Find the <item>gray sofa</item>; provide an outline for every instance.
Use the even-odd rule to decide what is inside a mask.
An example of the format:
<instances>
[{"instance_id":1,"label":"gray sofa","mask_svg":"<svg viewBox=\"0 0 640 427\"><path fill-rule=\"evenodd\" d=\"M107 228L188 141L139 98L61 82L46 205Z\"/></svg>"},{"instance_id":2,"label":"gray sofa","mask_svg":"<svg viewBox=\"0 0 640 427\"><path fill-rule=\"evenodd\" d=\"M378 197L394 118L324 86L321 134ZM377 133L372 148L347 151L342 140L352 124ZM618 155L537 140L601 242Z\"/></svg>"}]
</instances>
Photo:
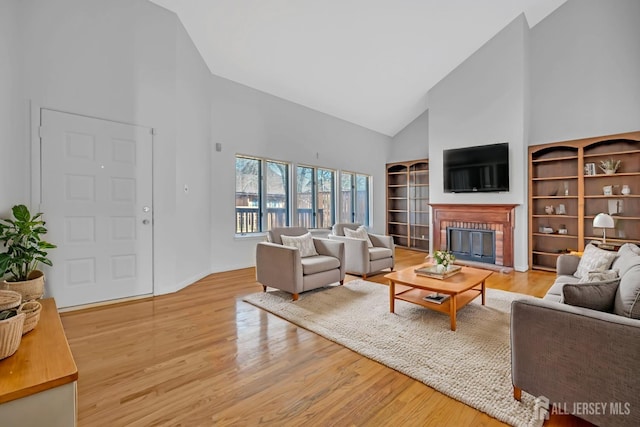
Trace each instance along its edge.
<instances>
[{"instance_id":1,"label":"gray sofa","mask_svg":"<svg viewBox=\"0 0 640 427\"><path fill-rule=\"evenodd\" d=\"M557 279L544 298L524 298L512 302L511 327L512 377L515 398L519 399L523 390L549 404L549 412L566 411L600 426L640 426L640 248L634 245L624 245L618 252L610 268L620 274L617 279L582 283L574 274L580 262L580 256L560 255L557 262ZM598 311L584 306L596 306L606 311ZM566 301L580 306L570 305Z\"/></svg>"}]
</instances>

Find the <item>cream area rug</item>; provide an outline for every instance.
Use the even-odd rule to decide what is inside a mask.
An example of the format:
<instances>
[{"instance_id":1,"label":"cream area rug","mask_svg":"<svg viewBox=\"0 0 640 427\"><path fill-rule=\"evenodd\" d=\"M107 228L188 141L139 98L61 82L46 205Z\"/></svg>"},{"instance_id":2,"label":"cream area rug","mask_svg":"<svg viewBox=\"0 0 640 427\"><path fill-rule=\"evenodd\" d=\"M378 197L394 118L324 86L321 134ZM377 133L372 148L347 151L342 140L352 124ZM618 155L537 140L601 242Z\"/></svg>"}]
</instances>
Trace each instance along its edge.
<instances>
[{"instance_id":1,"label":"cream area rug","mask_svg":"<svg viewBox=\"0 0 640 427\"><path fill-rule=\"evenodd\" d=\"M487 289L486 305L482 306L478 298L459 311L457 317L457 331L451 331L449 316L403 301L395 301L395 313L389 313L388 286L361 280L354 280L344 285L321 289L300 294L300 300L293 302L290 294L280 291L263 292L246 296L243 300L409 376L453 398L506 423L516 426L540 426L543 422L536 419L534 398L523 392L521 403L513 399L511 373L509 325L511 300L527 296L493 289Z\"/></svg>"}]
</instances>

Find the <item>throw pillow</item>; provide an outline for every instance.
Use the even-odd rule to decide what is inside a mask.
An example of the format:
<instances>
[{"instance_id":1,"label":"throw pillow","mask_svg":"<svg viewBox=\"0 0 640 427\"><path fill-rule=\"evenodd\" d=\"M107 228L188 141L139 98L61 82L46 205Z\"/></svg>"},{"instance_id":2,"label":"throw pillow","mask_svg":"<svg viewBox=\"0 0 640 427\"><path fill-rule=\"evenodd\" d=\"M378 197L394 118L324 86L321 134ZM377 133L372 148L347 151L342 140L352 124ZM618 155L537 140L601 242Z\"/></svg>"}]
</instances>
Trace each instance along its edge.
<instances>
[{"instance_id":1,"label":"throw pillow","mask_svg":"<svg viewBox=\"0 0 640 427\"><path fill-rule=\"evenodd\" d=\"M616 270L610 269L612 270L608 270L601 272L589 272L581 278L580 277L579 283L601 282L613 280L617 278L618 274Z\"/></svg>"},{"instance_id":2,"label":"throw pillow","mask_svg":"<svg viewBox=\"0 0 640 427\"><path fill-rule=\"evenodd\" d=\"M366 240L367 242L368 247L373 247L373 245L370 239L367 230L363 227L365 226L360 226L355 230L344 227L344 232L346 237L361 239Z\"/></svg>"},{"instance_id":3,"label":"throw pillow","mask_svg":"<svg viewBox=\"0 0 640 427\"><path fill-rule=\"evenodd\" d=\"M620 285L615 297L614 308L613 312L619 315L636 319L640 319L640 265L635 265L627 270L627 272L620 278Z\"/></svg>"},{"instance_id":4,"label":"throw pillow","mask_svg":"<svg viewBox=\"0 0 640 427\"><path fill-rule=\"evenodd\" d=\"M617 254L616 252L608 251L598 248L592 244L588 244L585 249L581 258L574 276L578 278L581 278L590 272L602 272L609 269Z\"/></svg>"},{"instance_id":5,"label":"throw pillow","mask_svg":"<svg viewBox=\"0 0 640 427\"><path fill-rule=\"evenodd\" d=\"M318 254L315 247L311 233L310 232L299 236L288 236L282 235L281 237L283 245L295 247L299 249L301 257L317 256Z\"/></svg>"},{"instance_id":6,"label":"throw pillow","mask_svg":"<svg viewBox=\"0 0 640 427\"><path fill-rule=\"evenodd\" d=\"M616 279L607 281L577 284L565 284L563 288L563 301L565 304L587 308L594 310L606 312L612 312L616 295L620 281L617 277Z\"/></svg>"},{"instance_id":7,"label":"throw pillow","mask_svg":"<svg viewBox=\"0 0 640 427\"><path fill-rule=\"evenodd\" d=\"M626 243L620 247L618 251L616 260L613 263L611 267L613 270L617 270L620 277L624 276L627 271L632 267L640 264L640 248L636 245L630 243Z\"/></svg>"}]
</instances>

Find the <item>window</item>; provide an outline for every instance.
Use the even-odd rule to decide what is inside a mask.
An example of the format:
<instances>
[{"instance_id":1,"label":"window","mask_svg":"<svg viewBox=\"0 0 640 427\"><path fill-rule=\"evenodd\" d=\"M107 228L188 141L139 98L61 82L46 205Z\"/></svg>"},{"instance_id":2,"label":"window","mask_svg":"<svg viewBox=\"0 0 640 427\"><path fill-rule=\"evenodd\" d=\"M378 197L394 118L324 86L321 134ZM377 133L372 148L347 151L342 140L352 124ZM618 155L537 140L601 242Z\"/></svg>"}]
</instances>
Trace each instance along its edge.
<instances>
[{"instance_id":1,"label":"window","mask_svg":"<svg viewBox=\"0 0 640 427\"><path fill-rule=\"evenodd\" d=\"M318 168L317 171L317 194L316 192L317 208L317 228L329 228L335 223L335 211L334 207L335 197L335 172L331 170Z\"/></svg>"},{"instance_id":2,"label":"window","mask_svg":"<svg viewBox=\"0 0 640 427\"><path fill-rule=\"evenodd\" d=\"M336 222L357 222L369 226L370 176L351 172L341 172L338 182L337 171L326 168L301 165L295 167L295 184L290 182L291 167L290 163L249 156L236 155L235 204L235 234L261 233L276 227L286 227L293 223L298 226L308 228L329 228ZM291 194L290 191L295 191L295 205ZM339 214L336 206L340 207Z\"/></svg>"},{"instance_id":3,"label":"window","mask_svg":"<svg viewBox=\"0 0 640 427\"><path fill-rule=\"evenodd\" d=\"M340 222L355 222L369 226L369 196L370 176L348 172L342 172L340 178L340 199L341 203L340 218Z\"/></svg>"},{"instance_id":4,"label":"window","mask_svg":"<svg viewBox=\"0 0 640 427\"><path fill-rule=\"evenodd\" d=\"M266 205L267 217L266 230L276 227L284 227L289 225L289 209L290 205L289 200L289 166L287 163L272 161L266 161L266 166L267 170L265 191L267 196Z\"/></svg>"},{"instance_id":5,"label":"window","mask_svg":"<svg viewBox=\"0 0 640 427\"><path fill-rule=\"evenodd\" d=\"M340 204L341 208L340 213L340 222L353 222L354 220L351 214L354 212L353 205L352 188L352 183L354 178L354 174L346 172L341 172L340 179L341 184L340 199Z\"/></svg>"},{"instance_id":6,"label":"window","mask_svg":"<svg viewBox=\"0 0 640 427\"><path fill-rule=\"evenodd\" d=\"M355 222L369 226L369 176L357 174L355 176L355 193L354 197L355 201L354 206L354 212Z\"/></svg>"},{"instance_id":7,"label":"window","mask_svg":"<svg viewBox=\"0 0 640 427\"><path fill-rule=\"evenodd\" d=\"M297 225L301 227L312 228L327 228L333 225L335 221L335 171L327 169L304 166L298 166L296 175L297 217Z\"/></svg>"},{"instance_id":8,"label":"window","mask_svg":"<svg viewBox=\"0 0 640 427\"><path fill-rule=\"evenodd\" d=\"M241 234L261 231L260 222L259 220L261 216L260 208L261 204L260 180L261 170L260 172L261 160L241 157L236 157L236 233Z\"/></svg>"},{"instance_id":9,"label":"window","mask_svg":"<svg viewBox=\"0 0 640 427\"><path fill-rule=\"evenodd\" d=\"M255 233L265 231L273 227L289 226L289 167L288 163L241 156L236 156L236 234ZM262 214L266 211L266 216Z\"/></svg>"}]
</instances>

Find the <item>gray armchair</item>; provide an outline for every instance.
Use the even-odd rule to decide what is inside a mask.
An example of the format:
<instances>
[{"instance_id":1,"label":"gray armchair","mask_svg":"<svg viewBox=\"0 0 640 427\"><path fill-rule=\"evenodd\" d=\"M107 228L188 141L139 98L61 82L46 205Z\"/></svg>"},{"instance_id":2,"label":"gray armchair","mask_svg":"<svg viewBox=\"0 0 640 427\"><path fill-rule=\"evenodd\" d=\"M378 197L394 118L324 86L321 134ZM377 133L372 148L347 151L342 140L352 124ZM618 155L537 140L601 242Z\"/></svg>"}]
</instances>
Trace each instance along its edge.
<instances>
[{"instance_id":1,"label":"gray armchair","mask_svg":"<svg viewBox=\"0 0 640 427\"><path fill-rule=\"evenodd\" d=\"M354 238L345 236L344 228L348 228L352 230L356 230L361 225L357 223L336 223L332 229L332 234L328 237L333 240L345 243L345 252L346 272L350 274L359 275L366 279L367 276L387 268L393 270L395 263L395 250L393 238L389 236L368 233L369 238L374 246L369 248L367 240Z\"/></svg>"},{"instance_id":2,"label":"gray armchair","mask_svg":"<svg viewBox=\"0 0 640 427\"><path fill-rule=\"evenodd\" d=\"M268 232L268 242L258 242L256 249L256 278L266 292L267 287L273 287L291 293L294 301L298 299L299 293L325 286L338 282L343 285L345 275L344 244L326 239L313 238L313 243L318 256L302 257L299 248L283 245L281 236L300 236L309 232L306 228L294 227L285 228L274 228Z\"/></svg>"}]
</instances>

